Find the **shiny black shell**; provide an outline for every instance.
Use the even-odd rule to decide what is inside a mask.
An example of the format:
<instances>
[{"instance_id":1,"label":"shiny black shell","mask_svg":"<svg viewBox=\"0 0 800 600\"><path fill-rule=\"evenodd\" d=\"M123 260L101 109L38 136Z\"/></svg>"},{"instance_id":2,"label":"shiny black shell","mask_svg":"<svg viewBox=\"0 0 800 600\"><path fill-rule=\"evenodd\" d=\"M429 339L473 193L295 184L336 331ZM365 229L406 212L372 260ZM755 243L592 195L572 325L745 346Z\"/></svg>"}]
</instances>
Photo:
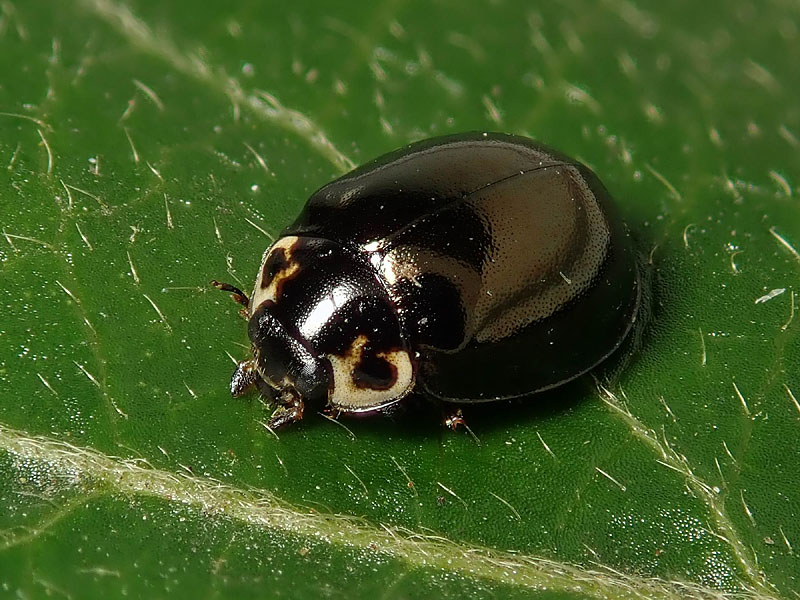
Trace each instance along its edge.
<instances>
[{"instance_id":1,"label":"shiny black shell","mask_svg":"<svg viewBox=\"0 0 800 600\"><path fill-rule=\"evenodd\" d=\"M408 350L414 361L413 390L444 401L467 403L519 397L558 386L592 369L616 350L631 330L639 306L640 284L637 263L628 232L603 184L587 166L529 139L505 134L468 133L425 140L381 157L324 186L310 197L301 215L282 235L325 240L363 266L340 274L353 280L351 287L382 290L376 303L381 311L394 310L400 331L390 318L365 316L367 327L360 328L357 309L345 321L353 331L360 330ZM336 286L337 266L328 253L316 263L318 286ZM286 308L285 321L298 318L312 309ZM311 352L326 354L310 339ZM353 339L334 340L345 348ZM328 337L337 338L336 328L329 329ZM277 304L293 302L291 298L281 298ZM383 322L393 331L380 331ZM353 297L371 297L356 291ZM294 295L302 303L302 292Z\"/></svg>"}]
</instances>

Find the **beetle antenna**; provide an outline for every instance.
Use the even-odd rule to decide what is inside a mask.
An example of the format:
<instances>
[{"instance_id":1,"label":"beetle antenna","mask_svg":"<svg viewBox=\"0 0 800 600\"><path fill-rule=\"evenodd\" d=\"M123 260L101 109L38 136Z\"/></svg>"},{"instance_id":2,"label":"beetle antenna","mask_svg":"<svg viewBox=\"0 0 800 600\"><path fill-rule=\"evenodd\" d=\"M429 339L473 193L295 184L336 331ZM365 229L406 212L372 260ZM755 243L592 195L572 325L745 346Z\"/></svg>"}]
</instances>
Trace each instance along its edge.
<instances>
[{"instance_id":1,"label":"beetle antenna","mask_svg":"<svg viewBox=\"0 0 800 600\"><path fill-rule=\"evenodd\" d=\"M249 308L250 301L246 294L236 287L230 284L218 282L217 280L211 280L210 285L222 291L232 292L233 300L242 305L245 309Z\"/></svg>"}]
</instances>

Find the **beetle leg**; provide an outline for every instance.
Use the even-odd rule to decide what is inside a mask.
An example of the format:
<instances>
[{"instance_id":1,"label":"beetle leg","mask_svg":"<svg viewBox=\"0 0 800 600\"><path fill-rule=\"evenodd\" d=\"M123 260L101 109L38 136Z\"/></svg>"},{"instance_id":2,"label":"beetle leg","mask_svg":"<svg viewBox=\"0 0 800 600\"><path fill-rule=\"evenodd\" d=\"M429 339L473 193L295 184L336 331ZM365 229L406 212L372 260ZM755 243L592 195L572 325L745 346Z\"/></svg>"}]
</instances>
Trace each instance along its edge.
<instances>
[{"instance_id":1,"label":"beetle leg","mask_svg":"<svg viewBox=\"0 0 800 600\"><path fill-rule=\"evenodd\" d=\"M235 397L243 395L260 377L256 369L255 359L248 360L239 362L232 376L230 386L231 394Z\"/></svg>"},{"instance_id":2,"label":"beetle leg","mask_svg":"<svg viewBox=\"0 0 800 600\"><path fill-rule=\"evenodd\" d=\"M243 306L241 313L245 318L249 318L249 299L246 294L236 287L230 284L218 282L217 280L211 280L210 285L222 291L231 292L233 300Z\"/></svg>"},{"instance_id":3,"label":"beetle leg","mask_svg":"<svg viewBox=\"0 0 800 600\"><path fill-rule=\"evenodd\" d=\"M466 428L466 423L463 417L462 411L460 408L453 411L445 414L443 424L447 427L453 431L456 431L459 425L465 426Z\"/></svg>"},{"instance_id":4,"label":"beetle leg","mask_svg":"<svg viewBox=\"0 0 800 600\"><path fill-rule=\"evenodd\" d=\"M304 412L304 403L292 390L286 390L281 393L279 400L281 404L273 413L267 425L272 429L277 429L301 420Z\"/></svg>"},{"instance_id":5,"label":"beetle leg","mask_svg":"<svg viewBox=\"0 0 800 600\"><path fill-rule=\"evenodd\" d=\"M453 431L457 431L458 426L463 426L467 432L475 441L480 446L480 440L478 438L467 424L463 416L462 410L459 408L455 410L450 409L445 415L443 422L444 425Z\"/></svg>"},{"instance_id":6,"label":"beetle leg","mask_svg":"<svg viewBox=\"0 0 800 600\"><path fill-rule=\"evenodd\" d=\"M327 416L333 419L337 419L341 414L341 410L332 405L328 405L323 409L323 413Z\"/></svg>"}]
</instances>

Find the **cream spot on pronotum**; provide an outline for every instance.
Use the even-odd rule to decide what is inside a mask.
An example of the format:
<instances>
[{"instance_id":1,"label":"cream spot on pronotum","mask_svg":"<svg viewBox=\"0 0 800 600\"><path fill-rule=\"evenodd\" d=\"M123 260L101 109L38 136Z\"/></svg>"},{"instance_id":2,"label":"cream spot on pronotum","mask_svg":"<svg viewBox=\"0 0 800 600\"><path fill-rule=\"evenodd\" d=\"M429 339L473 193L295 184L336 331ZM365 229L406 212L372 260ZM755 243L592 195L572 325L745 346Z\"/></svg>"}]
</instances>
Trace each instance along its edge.
<instances>
[{"instance_id":1,"label":"cream spot on pronotum","mask_svg":"<svg viewBox=\"0 0 800 600\"><path fill-rule=\"evenodd\" d=\"M294 277L301 267L292 258L292 250L300 239L296 236L286 236L278 240L266 250L263 256L251 298L251 307L255 309L267 300L277 301L281 285L286 281ZM281 257L278 268L267 282L264 281L265 267L269 261L273 260L277 257Z\"/></svg>"},{"instance_id":2,"label":"cream spot on pronotum","mask_svg":"<svg viewBox=\"0 0 800 600\"><path fill-rule=\"evenodd\" d=\"M409 354L403 350L395 350L374 353L377 358L386 362L388 367L394 374L393 380L386 386L370 386L358 381L358 375L369 341L365 335L361 335L356 338L343 356L331 354L327 355L332 368L333 386L329 399L330 405L352 412L359 412L377 409L398 401L410 392L414 383L414 369Z\"/></svg>"}]
</instances>

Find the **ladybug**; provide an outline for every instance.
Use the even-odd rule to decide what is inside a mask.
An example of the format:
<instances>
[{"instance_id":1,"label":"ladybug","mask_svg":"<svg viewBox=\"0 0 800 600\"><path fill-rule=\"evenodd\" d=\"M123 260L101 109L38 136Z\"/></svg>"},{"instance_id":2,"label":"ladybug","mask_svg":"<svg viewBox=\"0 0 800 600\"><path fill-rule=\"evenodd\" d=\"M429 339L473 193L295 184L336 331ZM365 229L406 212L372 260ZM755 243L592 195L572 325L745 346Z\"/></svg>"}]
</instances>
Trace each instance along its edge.
<instances>
[{"instance_id":1,"label":"ladybug","mask_svg":"<svg viewBox=\"0 0 800 600\"><path fill-rule=\"evenodd\" d=\"M253 357L238 364L229 387L235 397L255 386L279 405L268 424L273 429L302 419L305 406L325 407L330 415L385 412L413 392L454 409L445 422L453 428L462 422L458 405L511 399L554 388L579 377L609 357L628 336L637 317L641 293L640 273L630 237L605 187L589 167L529 138L496 133L465 133L424 140L375 159L317 190L310 198L296 221L265 251L250 298L232 285L212 282L218 288L232 292L247 317Z\"/></svg>"}]
</instances>

